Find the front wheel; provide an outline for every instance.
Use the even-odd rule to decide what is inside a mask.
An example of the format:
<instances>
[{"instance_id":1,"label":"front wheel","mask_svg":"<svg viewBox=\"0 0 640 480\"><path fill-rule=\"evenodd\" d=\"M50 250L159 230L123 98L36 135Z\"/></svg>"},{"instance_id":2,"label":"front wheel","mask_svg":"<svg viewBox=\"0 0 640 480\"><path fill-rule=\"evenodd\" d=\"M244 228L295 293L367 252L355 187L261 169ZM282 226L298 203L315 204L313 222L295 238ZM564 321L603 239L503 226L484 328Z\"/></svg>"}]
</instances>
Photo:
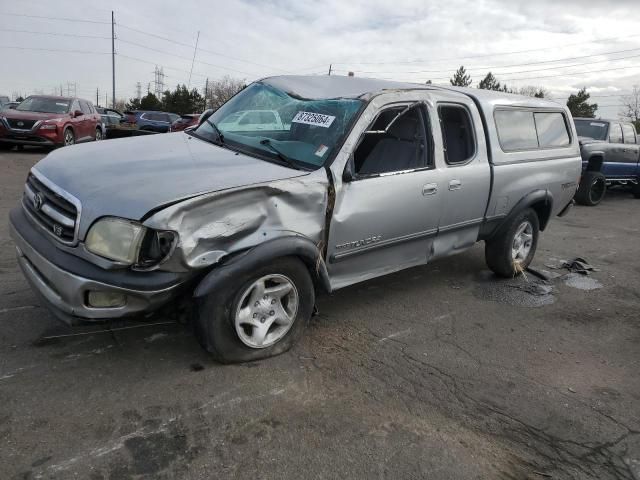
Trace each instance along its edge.
<instances>
[{"instance_id":1,"label":"front wheel","mask_svg":"<svg viewBox=\"0 0 640 480\"><path fill-rule=\"evenodd\" d=\"M63 137L63 146L70 146L74 144L75 144L75 136L72 129L71 128L67 128L64 132Z\"/></svg>"},{"instance_id":2,"label":"front wheel","mask_svg":"<svg viewBox=\"0 0 640 480\"><path fill-rule=\"evenodd\" d=\"M632 187L632 192L634 196L636 199L640 199L640 176L636 181L636 182Z\"/></svg>"},{"instance_id":3,"label":"front wheel","mask_svg":"<svg viewBox=\"0 0 640 480\"><path fill-rule=\"evenodd\" d=\"M496 274L502 277L511 278L523 272L530 264L535 254L539 233L539 221L536 212L530 208L522 211L506 223L497 234L485 242L485 256L488 267Z\"/></svg>"},{"instance_id":4,"label":"front wheel","mask_svg":"<svg viewBox=\"0 0 640 480\"><path fill-rule=\"evenodd\" d=\"M601 202L605 195L607 187L606 186L606 178L602 173L593 171L587 171L583 176L575 196L575 199L579 204L589 206L596 206Z\"/></svg>"},{"instance_id":5,"label":"front wheel","mask_svg":"<svg viewBox=\"0 0 640 480\"><path fill-rule=\"evenodd\" d=\"M315 300L314 286L308 271L304 264L296 258L282 258L246 274L239 276L221 287L219 291L212 292L198 302L196 321L196 332L202 345L221 363L235 363L253 361L277 355L289 350L302 334L311 317Z\"/></svg>"},{"instance_id":6,"label":"front wheel","mask_svg":"<svg viewBox=\"0 0 640 480\"><path fill-rule=\"evenodd\" d=\"M99 128L97 128L95 132L95 141L99 141L103 139L103 137L102 130Z\"/></svg>"}]
</instances>

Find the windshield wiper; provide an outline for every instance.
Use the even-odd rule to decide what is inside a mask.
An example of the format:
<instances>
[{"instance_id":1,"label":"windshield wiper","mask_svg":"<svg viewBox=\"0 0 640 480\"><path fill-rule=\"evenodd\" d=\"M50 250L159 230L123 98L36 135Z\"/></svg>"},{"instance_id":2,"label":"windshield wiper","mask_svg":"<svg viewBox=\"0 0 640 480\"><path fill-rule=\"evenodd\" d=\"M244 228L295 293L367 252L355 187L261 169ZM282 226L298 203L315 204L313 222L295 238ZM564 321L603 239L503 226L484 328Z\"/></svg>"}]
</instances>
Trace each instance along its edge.
<instances>
[{"instance_id":1,"label":"windshield wiper","mask_svg":"<svg viewBox=\"0 0 640 480\"><path fill-rule=\"evenodd\" d=\"M224 144L224 136L223 134L214 122L207 118L207 120L206 120L214 129L219 138L220 144Z\"/></svg>"},{"instance_id":2,"label":"windshield wiper","mask_svg":"<svg viewBox=\"0 0 640 480\"><path fill-rule=\"evenodd\" d=\"M264 139L260 141L260 144L268 147L277 155L279 159L283 160L286 164L295 169L300 170L301 168L296 162L287 156L283 153L271 143L270 139Z\"/></svg>"}]
</instances>

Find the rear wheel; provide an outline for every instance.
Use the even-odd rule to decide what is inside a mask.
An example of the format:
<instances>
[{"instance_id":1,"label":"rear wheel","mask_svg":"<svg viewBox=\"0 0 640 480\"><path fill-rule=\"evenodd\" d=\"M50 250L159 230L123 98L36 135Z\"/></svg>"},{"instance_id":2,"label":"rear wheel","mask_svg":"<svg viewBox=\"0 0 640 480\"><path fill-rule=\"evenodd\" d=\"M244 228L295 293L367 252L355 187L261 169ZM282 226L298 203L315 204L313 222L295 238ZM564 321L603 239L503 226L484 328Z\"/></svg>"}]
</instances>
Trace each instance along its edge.
<instances>
[{"instance_id":1,"label":"rear wheel","mask_svg":"<svg viewBox=\"0 0 640 480\"><path fill-rule=\"evenodd\" d=\"M524 271L530 264L535 254L539 233L539 221L536 212L529 208L521 212L508 221L494 237L486 241L485 248L485 256L488 267L499 276L507 278L512 278Z\"/></svg>"},{"instance_id":2,"label":"rear wheel","mask_svg":"<svg viewBox=\"0 0 640 480\"><path fill-rule=\"evenodd\" d=\"M99 141L103 139L103 137L102 130L99 128L97 128L95 132L95 141Z\"/></svg>"},{"instance_id":3,"label":"rear wheel","mask_svg":"<svg viewBox=\"0 0 640 480\"><path fill-rule=\"evenodd\" d=\"M636 181L636 183L632 185L632 192L634 196L636 199L640 199L640 176Z\"/></svg>"},{"instance_id":4,"label":"rear wheel","mask_svg":"<svg viewBox=\"0 0 640 480\"><path fill-rule=\"evenodd\" d=\"M606 184L606 178L602 173L593 171L587 171L582 177L581 181L575 196L575 199L579 204L589 206L596 206L601 202L605 195L607 187Z\"/></svg>"},{"instance_id":5,"label":"rear wheel","mask_svg":"<svg viewBox=\"0 0 640 480\"><path fill-rule=\"evenodd\" d=\"M221 363L234 363L252 361L277 355L290 349L302 334L308 323L312 313L315 300L314 286L308 271L304 264L296 258L283 258L231 280L218 290L209 294L199 302L196 320L196 332L202 345Z\"/></svg>"}]
</instances>

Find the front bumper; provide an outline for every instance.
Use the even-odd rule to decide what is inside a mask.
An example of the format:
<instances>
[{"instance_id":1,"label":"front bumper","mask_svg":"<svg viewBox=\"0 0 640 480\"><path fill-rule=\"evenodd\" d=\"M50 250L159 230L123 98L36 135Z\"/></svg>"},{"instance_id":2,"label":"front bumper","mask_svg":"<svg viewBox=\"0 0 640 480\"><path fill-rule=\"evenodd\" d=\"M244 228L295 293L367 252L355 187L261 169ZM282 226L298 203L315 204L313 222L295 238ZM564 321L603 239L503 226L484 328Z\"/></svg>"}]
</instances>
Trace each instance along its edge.
<instances>
[{"instance_id":1,"label":"front bumper","mask_svg":"<svg viewBox=\"0 0 640 480\"><path fill-rule=\"evenodd\" d=\"M25 134L5 133L4 135L0 135L0 143L15 145L44 146L55 146L56 142L44 137L32 134Z\"/></svg>"},{"instance_id":2,"label":"front bumper","mask_svg":"<svg viewBox=\"0 0 640 480\"><path fill-rule=\"evenodd\" d=\"M25 238L31 236L34 232L42 237L37 243L42 247L42 240L49 242L30 224L19 208L11 211L10 222L10 233L16 245L18 263L31 286L49 309L61 320L72 325L85 321L99 321L134 316L153 312L180 294L184 281L177 276L168 286L167 275L161 275L159 281L154 282L154 275L161 272L136 272L142 275L147 274L146 283L143 278L140 284L145 283L145 287L133 288L124 285L131 282L129 270L104 272L109 275L111 281L107 282L67 270L55 264L28 242ZM126 295L126 302L123 306L111 308L97 308L87 305L87 296L89 291L121 293ZM63 254L74 259L69 261L77 268L79 263L87 264L87 272L98 268L69 254ZM55 255L60 259L60 250ZM123 282L117 281L120 275ZM56 249L54 245L50 247Z\"/></svg>"}]
</instances>

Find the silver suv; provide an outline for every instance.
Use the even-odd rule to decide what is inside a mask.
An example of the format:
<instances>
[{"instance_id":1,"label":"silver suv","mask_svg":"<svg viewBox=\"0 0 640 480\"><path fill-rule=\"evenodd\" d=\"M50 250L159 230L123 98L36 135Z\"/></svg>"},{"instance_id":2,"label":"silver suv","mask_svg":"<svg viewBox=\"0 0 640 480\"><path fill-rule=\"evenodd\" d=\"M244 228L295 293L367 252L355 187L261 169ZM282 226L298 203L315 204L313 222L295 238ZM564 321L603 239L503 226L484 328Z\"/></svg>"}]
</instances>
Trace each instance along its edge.
<instances>
[{"instance_id":1,"label":"silver suv","mask_svg":"<svg viewBox=\"0 0 640 480\"><path fill-rule=\"evenodd\" d=\"M574 124L566 107L544 100L473 89L458 89L345 77L282 76L254 82L213 114L208 112L194 131L79 146L54 152L31 169L21 205L11 212L11 228L20 264L28 280L57 316L72 324L146 314L182 300L195 307L196 329L202 344L222 362L250 361L286 351L300 336L312 315L316 295L463 251L479 241L485 241L487 265L498 275L508 277L519 274L533 259L539 235L554 215L563 214L570 208L582 166ZM252 129L231 120L243 111L278 112L278 129Z\"/></svg>"}]
</instances>

